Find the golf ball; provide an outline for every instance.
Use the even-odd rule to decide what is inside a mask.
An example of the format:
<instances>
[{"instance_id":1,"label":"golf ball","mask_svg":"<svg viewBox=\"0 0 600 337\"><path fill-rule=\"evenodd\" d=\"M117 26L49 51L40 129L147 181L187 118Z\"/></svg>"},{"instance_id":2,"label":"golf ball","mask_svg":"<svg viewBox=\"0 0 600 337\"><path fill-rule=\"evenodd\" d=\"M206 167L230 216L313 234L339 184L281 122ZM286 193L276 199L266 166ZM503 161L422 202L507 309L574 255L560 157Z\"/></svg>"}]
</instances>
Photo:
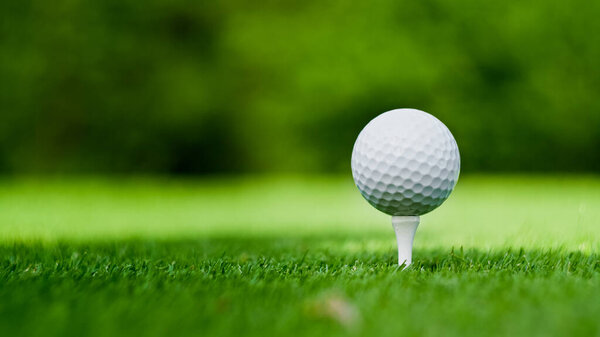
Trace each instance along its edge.
<instances>
[{"instance_id":1,"label":"golf ball","mask_svg":"<svg viewBox=\"0 0 600 337\"><path fill-rule=\"evenodd\" d=\"M415 109L396 109L384 113L371 120L360 133L353 148L351 163L353 178L363 197L378 210L393 216L418 216L429 212L441 205L449 196L457 181L460 169L460 156L456 141L446 126L431 114Z\"/></svg>"}]
</instances>

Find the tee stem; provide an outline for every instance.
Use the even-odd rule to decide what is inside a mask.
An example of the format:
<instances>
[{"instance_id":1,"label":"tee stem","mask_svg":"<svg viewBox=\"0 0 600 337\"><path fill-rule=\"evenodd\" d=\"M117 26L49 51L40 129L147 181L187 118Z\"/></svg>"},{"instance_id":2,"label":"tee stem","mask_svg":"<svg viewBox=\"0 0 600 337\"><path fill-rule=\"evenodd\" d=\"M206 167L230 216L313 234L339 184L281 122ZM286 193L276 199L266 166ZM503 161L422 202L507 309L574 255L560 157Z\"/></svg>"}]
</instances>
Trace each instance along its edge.
<instances>
[{"instance_id":1,"label":"tee stem","mask_svg":"<svg viewBox=\"0 0 600 337\"><path fill-rule=\"evenodd\" d=\"M409 266L412 262L412 249L414 237L418 226L420 222L420 216L392 216L392 225L396 235L398 250L398 262L399 266L405 265L403 269Z\"/></svg>"}]
</instances>

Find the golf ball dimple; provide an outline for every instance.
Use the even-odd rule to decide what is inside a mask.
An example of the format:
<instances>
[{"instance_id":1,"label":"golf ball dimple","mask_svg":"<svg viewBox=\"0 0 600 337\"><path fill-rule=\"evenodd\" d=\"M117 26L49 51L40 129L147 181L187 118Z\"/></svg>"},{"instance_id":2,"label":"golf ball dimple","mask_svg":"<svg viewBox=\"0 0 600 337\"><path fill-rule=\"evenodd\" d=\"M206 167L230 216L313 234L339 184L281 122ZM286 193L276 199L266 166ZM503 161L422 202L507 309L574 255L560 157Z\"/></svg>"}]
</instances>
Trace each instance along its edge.
<instances>
[{"instance_id":1,"label":"golf ball dimple","mask_svg":"<svg viewBox=\"0 0 600 337\"><path fill-rule=\"evenodd\" d=\"M445 201L456 184L460 169L460 157L457 144L447 127L435 117L425 112L414 109L396 109L384 113L371 120L360 133L353 148L351 163L354 181L364 198L377 209L390 215L401 216L413 216L425 214L436 208Z\"/></svg>"}]
</instances>

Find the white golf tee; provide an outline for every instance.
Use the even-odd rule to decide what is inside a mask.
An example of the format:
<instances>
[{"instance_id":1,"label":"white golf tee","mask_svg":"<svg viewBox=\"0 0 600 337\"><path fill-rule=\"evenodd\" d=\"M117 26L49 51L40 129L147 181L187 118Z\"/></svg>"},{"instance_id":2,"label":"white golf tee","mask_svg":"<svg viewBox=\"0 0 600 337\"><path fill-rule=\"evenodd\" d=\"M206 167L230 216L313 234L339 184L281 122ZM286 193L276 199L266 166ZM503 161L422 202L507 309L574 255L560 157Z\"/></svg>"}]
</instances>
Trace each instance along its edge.
<instances>
[{"instance_id":1,"label":"white golf tee","mask_svg":"<svg viewBox=\"0 0 600 337\"><path fill-rule=\"evenodd\" d=\"M392 216L392 225L396 235L398 250L398 263L400 267L403 263L407 268L412 262L412 249L414 237L418 226L420 222L420 216Z\"/></svg>"}]
</instances>

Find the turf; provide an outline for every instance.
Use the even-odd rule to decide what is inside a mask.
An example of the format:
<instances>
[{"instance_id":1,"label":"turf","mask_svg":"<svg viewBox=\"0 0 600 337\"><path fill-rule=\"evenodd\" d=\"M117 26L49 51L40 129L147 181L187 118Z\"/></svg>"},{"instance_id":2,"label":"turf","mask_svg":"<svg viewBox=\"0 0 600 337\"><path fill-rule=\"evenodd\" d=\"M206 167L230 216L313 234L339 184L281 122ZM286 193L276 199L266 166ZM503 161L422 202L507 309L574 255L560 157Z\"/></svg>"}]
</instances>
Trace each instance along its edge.
<instances>
[{"instance_id":1,"label":"turf","mask_svg":"<svg viewBox=\"0 0 600 337\"><path fill-rule=\"evenodd\" d=\"M415 241L414 264L404 272L396 266L393 235L388 218L369 208L346 177L254 177L203 180L133 179L14 179L1 181L0 198L0 329L2 335L87 336L145 335L150 336L263 336L267 335L328 336L342 335L373 336L403 335L440 336L522 335L527 336L600 335L600 205L600 179L593 177L463 177L451 199L432 214L424 216Z\"/></svg>"}]
</instances>

